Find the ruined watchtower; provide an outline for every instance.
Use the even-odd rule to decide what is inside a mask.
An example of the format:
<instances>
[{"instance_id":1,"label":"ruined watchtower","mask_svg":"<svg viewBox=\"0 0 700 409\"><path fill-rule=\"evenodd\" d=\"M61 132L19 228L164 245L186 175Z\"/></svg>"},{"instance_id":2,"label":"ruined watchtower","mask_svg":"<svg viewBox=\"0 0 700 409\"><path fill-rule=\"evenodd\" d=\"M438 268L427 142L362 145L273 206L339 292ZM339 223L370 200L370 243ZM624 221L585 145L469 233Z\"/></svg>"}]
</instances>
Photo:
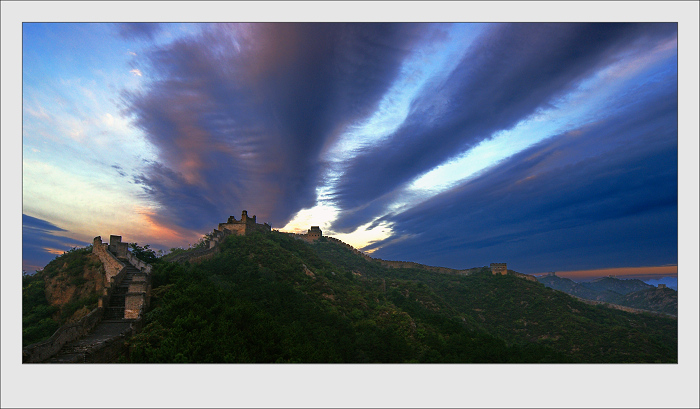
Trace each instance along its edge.
<instances>
[{"instance_id":1,"label":"ruined watchtower","mask_svg":"<svg viewBox=\"0 0 700 409\"><path fill-rule=\"evenodd\" d=\"M507 268L506 263L491 263L490 265L492 274L497 275L495 274L507 275Z\"/></svg>"}]
</instances>

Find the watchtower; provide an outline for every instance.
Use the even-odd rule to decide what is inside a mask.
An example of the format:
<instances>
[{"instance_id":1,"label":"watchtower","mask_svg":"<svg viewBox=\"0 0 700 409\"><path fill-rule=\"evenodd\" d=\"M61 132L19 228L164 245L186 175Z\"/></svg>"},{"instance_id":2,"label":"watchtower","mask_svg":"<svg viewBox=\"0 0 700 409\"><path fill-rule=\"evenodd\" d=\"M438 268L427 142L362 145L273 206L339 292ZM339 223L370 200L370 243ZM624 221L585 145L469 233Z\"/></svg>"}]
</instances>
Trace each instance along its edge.
<instances>
[{"instance_id":1,"label":"watchtower","mask_svg":"<svg viewBox=\"0 0 700 409\"><path fill-rule=\"evenodd\" d=\"M507 268L506 263L491 263L490 265L492 274L497 275L495 274L507 275Z\"/></svg>"},{"instance_id":2,"label":"watchtower","mask_svg":"<svg viewBox=\"0 0 700 409\"><path fill-rule=\"evenodd\" d=\"M307 232L307 237L312 240L314 240L318 239L323 236L322 235L322 231L321 231L319 226L311 226L311 227Z\"/></svg>"},{"instance_id":3,"label":"watchtower","mask_svg":"<svg viewBox=\"0 0 700 409\"><path fill-rule=\"evenodd\" d=\"M247 211L248 210L243 210L242 213L241 220L244 224L249 223L256 224L256 215L255 215L251 218L248 216Z\"/></svg>"}]
</instances>

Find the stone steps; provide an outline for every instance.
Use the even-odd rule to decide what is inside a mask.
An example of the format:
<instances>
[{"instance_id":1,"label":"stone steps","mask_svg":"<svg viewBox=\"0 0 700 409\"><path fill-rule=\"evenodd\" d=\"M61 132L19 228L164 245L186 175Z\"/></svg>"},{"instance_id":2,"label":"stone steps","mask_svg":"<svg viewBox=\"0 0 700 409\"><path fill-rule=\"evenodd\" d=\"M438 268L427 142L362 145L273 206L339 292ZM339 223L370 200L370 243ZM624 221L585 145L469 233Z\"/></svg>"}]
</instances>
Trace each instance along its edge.
<instances>
[{"instance_id":1,"label":"stone steps","mask_svg":"<svg viewBox=\"0 0 700 409\"><path fill-rule=\"evenodd\" d=\"M130 324L136 320L124 318L126 295L135 275L142 274L140 270L134 267L124 258L118 259L126 265L126 272L119 286L114 289L110 297L109 302L105 309L101 322L88 334L78 340L65 344L59 352L45 362L50 363L82 363L86 362L87 358L96 348L104 346L105 342L116 337L120 337L126 331L130 328Z\"/></svg>"},{"instance_id":2,"label":"stone steps","mask_svg":"<svg viewBox=\"0 0 700 409\"><path fill-rule=\"evenodd\" d=\"M120 338L130 330L130 324L135 320L102 320L91 333L78 340L68 343L55 355L46 361L46 363L80 363L91 362L88 358L90 354L99 348L104 347L107 342Z\"/></svg>"}]
</instances>

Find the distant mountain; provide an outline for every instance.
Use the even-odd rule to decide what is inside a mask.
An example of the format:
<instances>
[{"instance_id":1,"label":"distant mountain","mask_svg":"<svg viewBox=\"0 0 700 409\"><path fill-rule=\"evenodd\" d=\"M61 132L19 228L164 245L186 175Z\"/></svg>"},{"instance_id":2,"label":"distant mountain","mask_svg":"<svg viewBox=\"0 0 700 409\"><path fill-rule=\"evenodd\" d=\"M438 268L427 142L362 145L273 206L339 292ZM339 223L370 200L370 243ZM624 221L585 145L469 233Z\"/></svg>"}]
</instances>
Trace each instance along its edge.
<instances>
[{"instance_id":1,"label":"distant mountain","mask_svg":"<svg viewBox=\"0 0 700 409\"><path fill-rule=\"evenodd\" d=\"M654 287L640 280L634 279L619 279L611 277L603 277L590 282L584 282L580 284L587 288L599 292L611 291L612 292L623 295L652 288Z\"/></svg>"},{"instance_id":2,"label":"distant mountain","mask_svg":"<svg viewBox=\"0 0 700 409\"><path fill-rule=\"evenodd\" d=\"M550 275L538 278L538 281L542 283L547 287L573 295L586 299L603 301L598 298L603 296L600 291L590 289L570 279L554 275Z\"/></svg>"},{"instance_id":3,"label":"distant mountain","mask_svg":"<svg viewBox=\"0 0 700 409\"><path fill-rule=\"evenodd\" d=\"M537 278L539 282L550 288L585 299L610 303L638 309L677 315L677 292L669 288L657 288L636 279L619 279L612 277L605 277L589 282L577 283L572 280L554 275L550 275Z\"/></svg>"}]
</instances>

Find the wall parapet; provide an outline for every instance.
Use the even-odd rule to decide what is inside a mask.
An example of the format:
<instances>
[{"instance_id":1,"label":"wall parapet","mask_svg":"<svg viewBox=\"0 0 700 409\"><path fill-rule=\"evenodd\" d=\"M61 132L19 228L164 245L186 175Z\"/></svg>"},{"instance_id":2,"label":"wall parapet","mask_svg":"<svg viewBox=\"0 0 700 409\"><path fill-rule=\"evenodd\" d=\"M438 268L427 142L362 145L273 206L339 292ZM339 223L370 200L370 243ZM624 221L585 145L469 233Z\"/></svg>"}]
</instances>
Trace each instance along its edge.
<instances>
[{"instance_id":1,"label":"wall parapet","mask_svg":"<svg viewBox=\"0 0 700 409\"><path fill-rule=\"evenodd\" d=\"M52 336L46 340L28 346L23 349L23 363L36 363L41 362L51 357L60 351L65 344L76 340L90 332L101 320L104 312L104 308L98 307L93 310L87 315L74 323L66 324L56 330Z\"/></svg>"},{"instance_id":2,"label":"wall parapet","mask_svg":"<svg viewBox=\"0 0 700 409\"><path fill-rule=\"evenodd\" d=\"M152 267L151 265L135 257L132 253L128 252L127 253L126 258L130 264L131 264L142 272L147 274L151 274Z\"/></svg>"},{"instance_id":3,"label":"wall parapet","mask_svg":"<svg viewBox=\"0 0 700 409\"><path fill-rule=\"evenodd\" d=\"M106 243L102 243L101 236L96 236L93 241L93 253L98 255L105 269L105 277L106 287L111 286L112 278L116 278L119 274L119 273L125 271L126 265L119 260L109 250L109 245Z\"/></svg>"}]
</instances>

